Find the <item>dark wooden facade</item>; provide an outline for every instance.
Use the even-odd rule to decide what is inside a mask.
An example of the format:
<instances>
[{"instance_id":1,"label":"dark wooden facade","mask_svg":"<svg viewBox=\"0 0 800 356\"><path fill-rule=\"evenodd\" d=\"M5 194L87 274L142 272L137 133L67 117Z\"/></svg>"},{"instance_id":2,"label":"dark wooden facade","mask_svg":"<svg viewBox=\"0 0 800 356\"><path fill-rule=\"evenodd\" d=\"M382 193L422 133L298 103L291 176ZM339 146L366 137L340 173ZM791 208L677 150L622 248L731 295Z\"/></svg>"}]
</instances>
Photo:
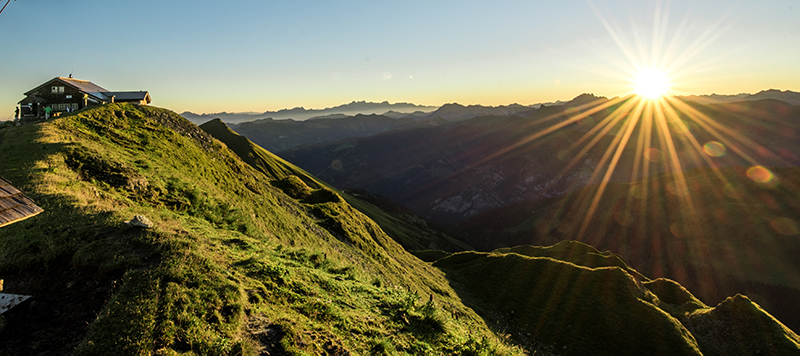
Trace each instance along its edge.
<instances>
[{"instance_id":1,"label":"dark wooden facade","mask_svg":"<svg viewBox=\"0 0 800 356\"><path fill-rule=\"evenodd\" d=\"M84 101L84 94L78 89L59 80L59 78L55 78L25 94L27 97L19 102L22 108L22 116L39 116L46 105L50 106L53 111L67 111L67 107L71 110L78 110L88 105Z\"/></svg>"},{"instance_id":2,"label":"dark wooden facade","mask_svg":"<svg viewBox=\"0 0 800 356\"><path fill-rule=\"evenodd\" d=\"M33 116L38 117L43 115L44 108L49 106L53 112L75 111L91 105L99 105L111 102L130 102L147 106L151 101L148 91L111 92L89 81L75 79L70 77L56 77L25 93L25 98L18 102L21 116Z\"/></svg>"}]
</instances>

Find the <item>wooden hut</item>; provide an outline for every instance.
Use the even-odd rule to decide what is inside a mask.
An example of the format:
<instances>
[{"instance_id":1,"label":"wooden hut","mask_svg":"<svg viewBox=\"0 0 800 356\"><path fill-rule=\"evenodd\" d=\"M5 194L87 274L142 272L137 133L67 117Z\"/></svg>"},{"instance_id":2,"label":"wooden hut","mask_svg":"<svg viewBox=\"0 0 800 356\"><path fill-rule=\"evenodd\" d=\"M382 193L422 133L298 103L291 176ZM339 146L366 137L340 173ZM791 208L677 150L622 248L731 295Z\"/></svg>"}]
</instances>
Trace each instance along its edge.
<instances>
[{"instance_id":1,"label":"wooden hut","mask_svg":"<svg viewBox=\"0 0 800 356\"><path fill-rule=\"evenodd\" d=\"M117 102L128 102L143 105L151 104L151 98L148 91L109 91L89 81L77 79L70 77L56 77L24 93L25 98L18 102L22 117L38 117L42 115L44 108L49 106L53 112L74 111L89 106Z\"/></svg>"}]
</instances>

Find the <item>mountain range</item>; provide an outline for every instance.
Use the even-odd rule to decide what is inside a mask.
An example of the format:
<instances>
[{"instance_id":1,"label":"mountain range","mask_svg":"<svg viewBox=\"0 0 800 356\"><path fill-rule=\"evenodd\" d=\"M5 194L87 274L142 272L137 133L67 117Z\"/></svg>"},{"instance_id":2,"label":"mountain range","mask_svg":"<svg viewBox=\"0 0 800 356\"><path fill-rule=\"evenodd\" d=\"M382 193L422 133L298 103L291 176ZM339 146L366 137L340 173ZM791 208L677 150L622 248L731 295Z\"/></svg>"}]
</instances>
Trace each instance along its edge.
<instances>
[{"instance_id":1,"label":"mountain range","mask_svg":"<svg viewBox=\"0 0 800 356\"><path fill-rule=\"evenodd\" d=\"M522 201L558 196L588 184L594 170L618 131L614 128L606 134L597 136L598 144L588 151L566 171L561 171L579 150L571 146L610 113L623 105L623 101L569 124L549 135L533 139L539 132L566 121L571 116L587 109L578 109L589 101L599 106L609 104L609 99L582 94L570 103L539 109L522 116L483 116L452 123L404 128L367 137L353 138L320 144L307 144L277 154L340 188L360 188L389 198L438 223L451 224L486 210ZM757 156L761 165L791 166L800 164L800 148L795 143L795 133L800 122L800 110L779 101L762 100L737 103L711 105L687 104L761 144L761 148L741 147L751 156ZM635 154L635 144L622 151L621 165L610 178L614 180L629 180ZM687 169L706 164L695 159L695 147L687 146L678 147L678 153ZM749 163L737 155L731 154L716 159L717 164L724 166L744 165ZM717 139L694 124L688 124L697 141L706 143ZM661 160L650 165L648 175L668 169L669 161ZM766 147L775 150L771 154L755 152Z\"/></svg>"},{"instance_id":2,"label":"mountain range","mask_svg":"<svg viewBox=\"0 0 800 356\"><path fill-rule=\"evenodd\" d=\"M327 109L309 109L299 108L261 113L221 113L200 115L185 111L182 116L199 125L216 117L227 123L237 132L248 137L259 145L272 152L277 152L309 143L329 142L352 137L365 137L403 127L439 126L448 122L467 120L480 116L529 116L542 107L561 106L568 103L577 104L574 100L528 105L513 104L504 106L463 105L456 103L446 104L440 107L426 107L403 103L392 104L386 103L355 102ZM771 99L783 101L795 105L800 104L800 93L771 89L754 94L689 96L677 97L683 100L705 104ZM594 95L581 95L580 97L592 98ZM376 114L368 120L363 117ZM399 121L387 120L391 118Z\"/></svg>"},{"instance_id":3,"label":"mountain range","mask_svg":"<svg viewBox=\"0 0 800 356\"><path fill-rule=\"evenodd\" d=\"M390 103L386 101L380 103L361 101L354 101L350 103L323 109L307 109L300 107L275 111L255 112L227 112L198 114L188 111L179 114L197 125L216 118L230 124L266 119L280 120L289 119L300 121L314 118L323 119L339 119L360 114L364 115L379 114L393 118L411 118L426 119L439 118L447 120L463 120L482 115L497 115L506 116L510 114L516 114L545 106L559 106L571 101L559 101L528 105L512 104L504 106L463 105L456 103L447 104L440 106L426 106L409 103ZM768 89L755 94L718 95L720 94L678 96L679 99L705 104L771 99L783 101L793 105L800 105L800 93L787 90Z\"/></svg>"},{"instance_id":4,"label":"mountain range","mask_svg":"<svg viewBox=\"0 0 800 356\"><path fill-rule=\"evenodd\" d=\"M514 104L507 106L490 107L477 105L465 106L454 103L445 105L432 112L401 113L394 111L387 112L382 115L370 114L371 115L358 114L351 116L340 114L334 114L302 120L286 119L282 120L262 119L238 123L228 123L230 128L252 140L269 151L278 152L306 144L338 141L346 138L371 136L380 133L403 128L418 128L438 126L451 122L471 119L480 116L508 116L534 112L535 108Z\"/></svg>"},{"instance_id":5,"label":"mountain range","mask_svg":"<svg viewBox=\"0 0 800 356\"><path fill-rule=\"evenodd\" d=\"M0 173L45 210L39 216L0 229L0 275L5 279L4 292L31 295L32 299L3 314L0 320L0 349L7 354L212 354L216 355L269 354L442 354L489 355L556 354L572 355L661 354L791 354L800 351L800 337L745 295L733 295L712 308L673 280L651 278L627 264L622 256L569 240L548 247L520 246L487 252L457 251L457 243L432 230L423 240L452 246L451 251L407 251L392 237L422 231L425 223L374 196L364 200L339 190L227 129L219 120L201 129L169 110L126 104L109 104L75 112L41 123L0 127ZM145 228L131 225L130 220L151 221Z\"/></svg>"},{"instance_id":6,"label":"mountain range","mask_svg":"<svg viewBox=\"0 0 800 356\"><path fill-rule=\"evenodd\" d=\"M436 109L435 107L425 106L406 103L390 103L386 101L380 103L361 101L353 101L353 102L329 108L321 109L306 109L302 107L298 107L290 109L283 109L276 111L267 111L260 113L253 112L237 113L229 113L225 112L206 114L197 114L187 111L180 113L183 117L198 125L215 118L219 118L226 122L235 123L255 120L260 119L286 119L305 120L310 118L324 116L333 114L338 115L375 114L391 111L409 114L421 111L432 111Z\"/></svg>"},{"instance_id":7,"label":"mountain range","mask_svg":"<svg viewBox=\"0 0 800 356\"><path fill-rule=\"evenodd\" d=\"M716 94L704 95L693 95L681 96L680 98L704 104L726 103L740 101L748 101L770 99L783 101L792 105L800 105L800 93L788 90L783 91L775 89L770 89L761 91L755 94L749 94L745 93L733 95L720 95Z\"/></svg>"}]
</instances>

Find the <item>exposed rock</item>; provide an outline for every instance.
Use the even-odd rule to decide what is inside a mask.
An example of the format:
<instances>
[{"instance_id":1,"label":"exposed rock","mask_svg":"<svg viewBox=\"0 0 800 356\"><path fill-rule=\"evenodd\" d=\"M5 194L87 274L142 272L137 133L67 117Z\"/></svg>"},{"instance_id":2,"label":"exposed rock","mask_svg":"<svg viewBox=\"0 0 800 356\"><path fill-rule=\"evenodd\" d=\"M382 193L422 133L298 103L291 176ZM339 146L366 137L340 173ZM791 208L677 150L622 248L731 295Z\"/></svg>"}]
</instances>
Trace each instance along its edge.
<instances>
[{"instance_id":1,"label":"exposed rock","mask_svg":"<svg viewBox=\"0 0 800 356\"><path fill-rule=\"evenodd\" d=\"M137 191L143 191L148 189L149 183L145 177L139 174L135 174L128 177L126 187L128 190Z\"/></svg>"},{"instance_id":2,"label":"exposed rock","mask_svg":"<svg viewBox=\"0 0 800 356\"><path fill-rule=\"evenodd\" d=\"M149 229L153 228L153 224L149 219L142 215L136 215L129 221L124 222L128 225L128 226L142 228Z\"/></svg>"}]
</instances>

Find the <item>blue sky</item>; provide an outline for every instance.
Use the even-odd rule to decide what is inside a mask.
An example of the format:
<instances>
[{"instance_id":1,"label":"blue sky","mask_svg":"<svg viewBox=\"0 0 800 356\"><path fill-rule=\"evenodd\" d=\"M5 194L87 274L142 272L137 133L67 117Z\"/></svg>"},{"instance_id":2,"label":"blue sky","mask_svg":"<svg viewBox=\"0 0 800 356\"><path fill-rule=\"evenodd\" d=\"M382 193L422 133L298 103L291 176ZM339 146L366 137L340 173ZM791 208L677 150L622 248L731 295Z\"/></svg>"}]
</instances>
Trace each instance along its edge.
<instances>
[{"instance_id":1,"label":"blue sky","mask_svg":"<svg viewBox=\"0 0 800 356\"><path fill-rule=\"evenodd\" d=\"M447 103L498 105L513 103L529 104L571 98L586 91L610 97L630 93L633 61L625 57L625 47L643 64L655 58L675 62L673 86L676 93L694 94L755 92L771 88L800 91L800 1L590 1L302 1L176 1L20 0L11 2L0 16L0 120L9 119L22 93L51 78L71 74L76 78L90 80L110 90L150 90L154 105L181 112L262 111L291 107L324 108L356 100L402 102L435 105ZM652 55L654 32L664 41L662 54L673 41L673 55ZM654 23L666 24L655 32ZM686 53L684 62L675 60Z\"/></svg>"}]
</instances>

